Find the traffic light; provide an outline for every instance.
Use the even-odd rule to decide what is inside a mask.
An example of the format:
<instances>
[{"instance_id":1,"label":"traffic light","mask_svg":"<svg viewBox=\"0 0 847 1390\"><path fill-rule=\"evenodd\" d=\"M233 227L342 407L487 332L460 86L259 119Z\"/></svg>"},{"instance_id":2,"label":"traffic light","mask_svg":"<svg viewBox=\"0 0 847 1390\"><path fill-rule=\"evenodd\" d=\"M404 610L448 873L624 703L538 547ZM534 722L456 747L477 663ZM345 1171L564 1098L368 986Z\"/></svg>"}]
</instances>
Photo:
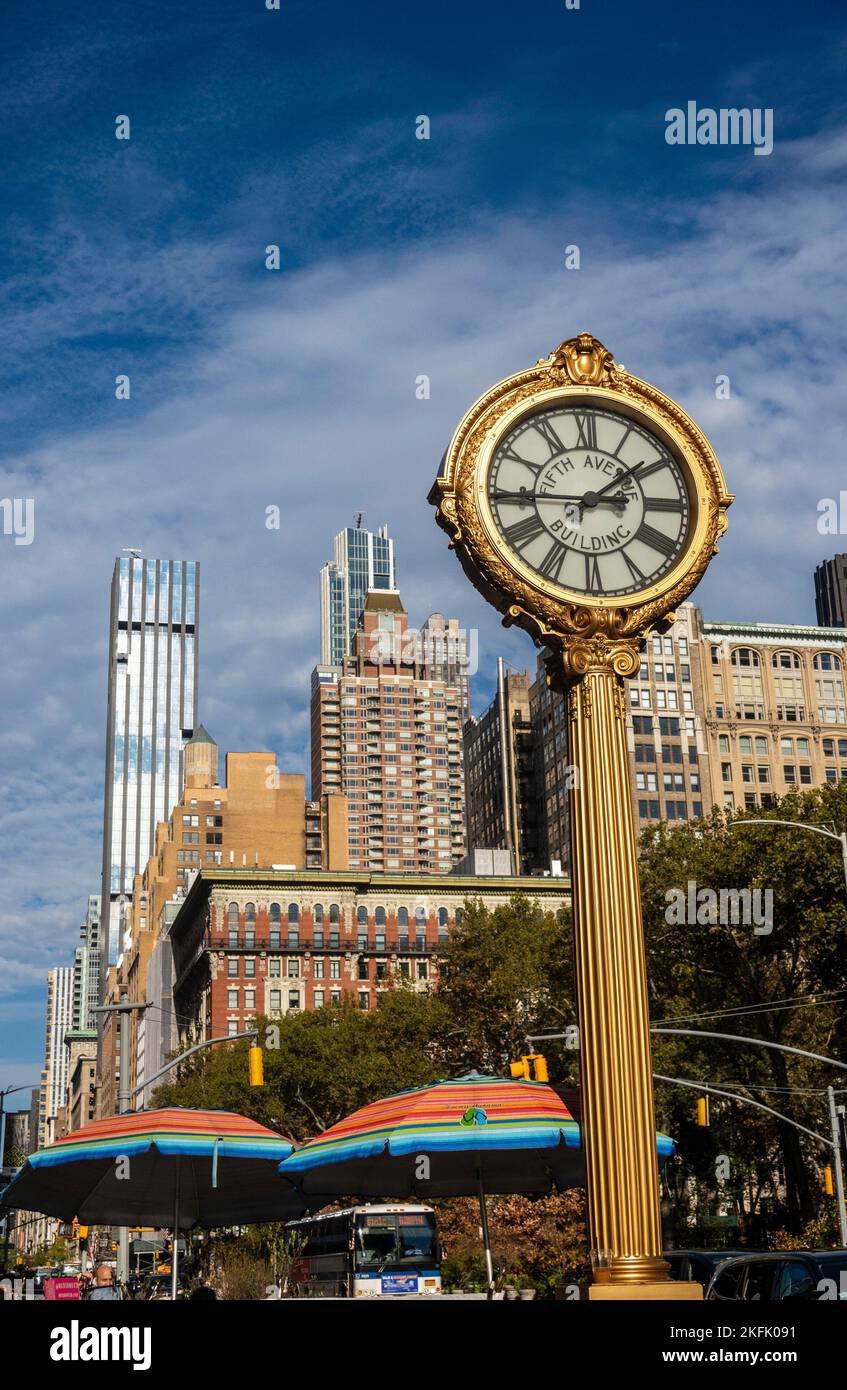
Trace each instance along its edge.
<instances>
[{"instance_id":1,"label":"traffic light","mask_svg":"<svg viewBox=\"0 0 847 1390\"><path fill-rule=\"evenodd\" d=\"M248 1055L249 1077L249 1084L252 1086L262 1086L264 1083L263 1072L263 1056L262 1049L257 1043L250 1046Z\"/></svg>"},{"instance_id":2,"label":"traffic light","mask_svg":"<svg viewBox=\"0 0 847 1390\"><path fill-rule=\"evenodd\" d=\"M827 1196L834 1196L833 1171L831 1165L826 1165L823 1170L823 1190Z\"/></svg>"},{"instance_id":3,"label":"traffic light","mask_svg":"<svg viewBox=\"0 0 847 1390\"><path fill-rule=\"evenodd\" d=\"M545 1082L549 1082L549 1071L545 1055L540 1054L528 1054L522 1056L520 1060L510 1063L510 1072L512 1077Z\"/></svg>"},{"instance_id":4,"label":"traffic light","mask_svg":"<svg viewBox=\"0 0 847 1390\"><path fill-rule=\"evenodd\" d=\"M697 1098L697 1115L696 1122L699 1127L710 1127L710 1121L709 1100L707 1096Z\"/></svg>"}]
</instances>

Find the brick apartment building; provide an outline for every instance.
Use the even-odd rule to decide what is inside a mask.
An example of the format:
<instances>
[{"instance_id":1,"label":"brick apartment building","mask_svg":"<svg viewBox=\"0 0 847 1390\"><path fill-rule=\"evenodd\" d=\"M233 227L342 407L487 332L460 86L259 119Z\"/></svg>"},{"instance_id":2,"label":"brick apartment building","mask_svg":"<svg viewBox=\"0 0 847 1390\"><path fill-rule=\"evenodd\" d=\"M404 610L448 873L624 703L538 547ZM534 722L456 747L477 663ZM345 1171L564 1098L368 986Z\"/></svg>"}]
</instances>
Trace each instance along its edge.
<instances>
[{"instance_id":1,"label":"brick apartment building","mask_svg":"<svg viewBox=\"0 0 847 1390\"><path fill-rule=\"evenodd\" d=\"M519 890L554 912L569 902L569 885L565 879L419 874L322 873L224 869L200 870L169 930L174 962L173 999L182 1041L244 1031L258 1013L273 1018L341 1001L346 994L362 1009L375 1008L379 994L398 980L410 981L421 990L437 985L433 955L460 918L467 898L477 898L495 908Z\"/></svg>"},{"instance_id":2,"label":"brick apartment building","mask_svg":"<svg viewBox=\"0 0 847 1390\"><path fill-rule=\"evenodd\" d=\"M397 591L369 591L351 654L334 666L319 666L313 671L311 701L312 795L343 791L348 801L348 866L374 872L449 873L465 852L462 726L467 707L467 677L460 662L444 656L461 640L457 625L434 614L418 633L411 631Z\"/></svg>"}]
</instances>

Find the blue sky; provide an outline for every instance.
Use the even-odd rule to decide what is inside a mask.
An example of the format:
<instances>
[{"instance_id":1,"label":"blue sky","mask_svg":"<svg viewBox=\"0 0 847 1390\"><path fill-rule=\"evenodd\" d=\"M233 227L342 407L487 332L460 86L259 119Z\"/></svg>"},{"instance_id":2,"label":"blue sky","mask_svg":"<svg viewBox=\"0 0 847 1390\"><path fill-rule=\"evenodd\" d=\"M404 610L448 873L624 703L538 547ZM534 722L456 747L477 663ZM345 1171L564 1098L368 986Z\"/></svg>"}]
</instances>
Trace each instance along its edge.
<instances>
[{"instance_id":1,"label":"blue sky","mask_svg":"<svg viewBox=\"0 0 847 1390\"><path fill-rule=\"evenodd\" d=\"M594 332L628 368L678 397L712 438L737 498L721 553L696 597L709 618L813 621L813 566L846 542L817 533L817 502L845 485L843 387L847 37L838 5L718 1L707 6L596 0L442 4L284 0L278 13L256 0L6 3L0 68L4 147L0 381L2 496L35 498L35 543L22 547L0 534L3 659L0 665L0 1085L36 1080L41 1061L45 970L70 961L87 894L98 889L109 579L115 554L132 544L151 556L199 559L202 571L201 717L224 748L273 748L289 770L307 768L308 676L317 655L317 574L335 534L358 511L396 537L401 591L413 622L439 607L481 631L477 705L486 697L497 653L524 667L536 657L526 636L506 631L466 583L424 498L460 414L488 384L527 365L582 328ZM773 109L774 153L758 158L749 147L675 147L665 143L665 111L688 103ZM263 268L267 244L280 244L282 270ZM117 374L130 374L131 400L115 400ZM284 513L279 533L263 525L269 505ZM565 247L580 246L580 270L565 270ZM130 116L131 140L115 140L117 116ZM730 376L731 399L715 399L717 375ZM416 116L430 117L431 139L415 139ZM431 377L431 399L416 400L416 377Z\"/></svg>"}]
</instances>

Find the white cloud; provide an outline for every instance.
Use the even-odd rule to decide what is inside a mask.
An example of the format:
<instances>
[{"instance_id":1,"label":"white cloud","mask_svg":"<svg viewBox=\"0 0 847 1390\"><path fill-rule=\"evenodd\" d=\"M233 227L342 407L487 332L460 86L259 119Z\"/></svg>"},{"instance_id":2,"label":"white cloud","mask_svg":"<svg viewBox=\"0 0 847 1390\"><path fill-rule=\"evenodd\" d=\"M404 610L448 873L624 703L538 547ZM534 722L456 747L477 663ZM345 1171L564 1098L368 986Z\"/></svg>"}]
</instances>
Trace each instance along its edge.
<instances>
[{"instance_id":1,"label":"white cloud","mask_svg":"<svg viewBox=\"0 0 847 1390\"><path fill-rule=\"evenodd\" d=\"M150 555L198 558L202 565L201 717L225 748L273 747L287 769L307 768L309 676L318 644L318 569L330 555L331 537L361 508L370 527L387 521L396 542L401 589L412 622L439 608L480 629L484 678L500 651L515 665L535 663L529 638L500 629L498 617L470 590L425 499L452 429L467 406L493 380L524 367L579 329L594 331L629 368L676 396L709 432L737 498L720 555L697 597L709 617L812 621L812 569L834 546L816 533L817 501L843 483L844 400L837 380L845 347L843 316L847 231L822 176L845 137L834 131L820 159L785 160L806 170L803 188L773 172L704 206L678 206L669 195L663 236L655 208L611 210L599 197L477 225L426 243L239 282L228 250L210 240L144 256L133 268L132 307L164 324L171 301L205 320L204 347L146 386L142 365L133 401L113 405L108 423L55 436L7 463L3 493L36 498L36 543L26 550L0 538L5 629L13 634L1 674L4 716L0 739L6 786L0 814L4 885L0 946L7 959L6 988L26 986L71 956L87 893L98 888L108 587L114 555L127 544ZM73 273L62 271L56 312L67 335L110 318L94 233L73 241ZM44 305L19 315L13 331L31 346L49 334L50 312ZM582 270L562 268L564 245L581 244ZM282 507L282 530L265 529L265 507ZM731 401L715 400L718 374L731 377ZM431 400L414 398L418 374L432 378Z\"/></svg>"}]
</instances>

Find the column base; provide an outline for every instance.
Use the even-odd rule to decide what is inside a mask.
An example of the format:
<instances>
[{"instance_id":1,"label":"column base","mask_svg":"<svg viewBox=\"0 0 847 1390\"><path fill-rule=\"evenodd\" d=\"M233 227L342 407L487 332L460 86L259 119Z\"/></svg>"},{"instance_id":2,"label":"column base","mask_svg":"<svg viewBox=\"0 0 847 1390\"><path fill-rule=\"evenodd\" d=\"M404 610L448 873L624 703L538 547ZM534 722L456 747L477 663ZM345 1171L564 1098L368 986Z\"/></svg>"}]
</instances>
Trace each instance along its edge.
<instances>
[{"instance_id":1,"label":"column base","mask_svg":"<svg viewBox=\"0 0 847 1390\"><path fill-rule=\"evenodd\" d=\"M588 1289L588 1301L703 1301L704 1295L703 1287L696 1282L666 1280L661 1282L647 1283L599 1283L591 1284Z\"/></svg>"}]
</instances>

